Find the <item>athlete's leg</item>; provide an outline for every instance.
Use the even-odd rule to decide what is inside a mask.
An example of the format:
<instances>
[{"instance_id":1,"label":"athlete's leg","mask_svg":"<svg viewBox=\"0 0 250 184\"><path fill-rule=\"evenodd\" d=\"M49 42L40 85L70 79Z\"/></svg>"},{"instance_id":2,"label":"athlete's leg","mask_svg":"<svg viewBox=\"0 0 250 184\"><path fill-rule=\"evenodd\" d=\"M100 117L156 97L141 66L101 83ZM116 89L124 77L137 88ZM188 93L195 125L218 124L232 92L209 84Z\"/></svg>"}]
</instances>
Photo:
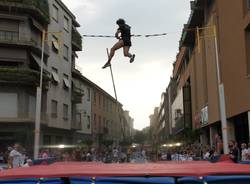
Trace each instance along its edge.
<instances>
[{"instance_id":1,"label":"athlete's leg","mask_svg":"<svg viewBox=\"0 0 250 184\"><path fill-rule=\"evenodd\" d=\"M106 64L102 67L103 69L107 67L111 66L111 61L115 53L115 51L123 47L124 45L124 44L123 40L119 40L111 49L109 55L109 57L107 63L104 63Z\"/></svg>"},{"instance_id":2,"label":"athlete's leg","mask_svg":"<svg viewBox=\"0 0 250 184\"><path fill-rule=\"evenodd\" d=\"M130 46L124 46L123 49L124 56L127 57L131 58L132 56L133 55L129 53Z\"/></svg>"},{"instance_id":3,"label":"athlete's leg","mask_svg":"<svg viewBox=\"0 0 250 184\"><path fill-rule=\"evenodd\" d=\"M130 58L130 62L131 64L134 60L135 56L135 54L131 55L133 54L129 53L130 46L125 46L123 47L124 55L125 57L129 57Z\"/></svg>"},{"instance_id":4,"label":"athlete's leg","mask_svg":"<svg viewBox=\"0 0 250 184\"><path fill-rule=\"evenodd\" d=\"M113 57L115 53L115 51L123 47L124 45L124 44L123 40L119 40L111 49L109 55L109 56L108 62L111 62L111 60Z\"/></svg>"}]
</instances>

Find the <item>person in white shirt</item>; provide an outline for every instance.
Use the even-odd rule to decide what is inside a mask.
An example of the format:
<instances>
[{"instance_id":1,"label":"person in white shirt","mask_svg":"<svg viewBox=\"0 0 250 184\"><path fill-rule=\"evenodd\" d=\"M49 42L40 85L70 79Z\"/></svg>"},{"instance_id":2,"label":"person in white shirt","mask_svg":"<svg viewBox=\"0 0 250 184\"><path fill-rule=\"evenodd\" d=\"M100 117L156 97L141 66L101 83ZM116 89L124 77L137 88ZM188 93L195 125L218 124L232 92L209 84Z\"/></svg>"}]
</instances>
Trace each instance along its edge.
<instances>
[{"instance_id":1,"label":"person in white shirt","mask_svg":"<svg viewBox=\"0 0 250 184\"><path fill-rule=\"evenodd\" d=\"M248 153L249 155L247 148L246 143L242 143L241 146L241 161L246 161L248 158Z\"/></svg>"},{"instance_id":2,"label":"person in white shirt","mask_svg":"<svg viewBox=\"0 0 250 184\"><path fill-rule=\"evenodd\" d=\"M119 152L117 148L115 147L112 152L113 154L113 160L116 164L118 162L118 158Z\"/></svg>"},{"instance_id":3,"label":"person in white shirt","mask_svg":"<svg viewBox=\"0 0 250 184\"><path fill-rule=\"evenodd\" d=\"M14 149L10 152L9 156L10 160L11 168L14 168L21 167L22 161L22 154L18 151L20 151L20 145L16 143L15 145L14 143Z\"/></svg>"}]
</instances>

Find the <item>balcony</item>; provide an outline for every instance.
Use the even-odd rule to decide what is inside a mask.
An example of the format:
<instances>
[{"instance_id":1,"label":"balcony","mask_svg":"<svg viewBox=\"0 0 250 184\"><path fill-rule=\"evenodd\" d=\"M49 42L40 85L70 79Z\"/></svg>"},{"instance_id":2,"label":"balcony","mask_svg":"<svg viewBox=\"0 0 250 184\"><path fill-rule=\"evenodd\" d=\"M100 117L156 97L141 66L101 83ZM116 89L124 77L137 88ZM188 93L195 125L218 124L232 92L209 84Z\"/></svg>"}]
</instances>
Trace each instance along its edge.
<instances>
[{"instance_id":1,"label":"balcony","mask_svg":"<svg viewBox=\"0 0 250 184\"><path fill-rule=\"evenodd\" d=\"M175 122L176 120L175 128L173 128L173 132L175 135L180 133L181 132L185 129L184 119L184 115L181 116L177 118L176 118Z\"/></svg>"},{"instance_id":2,"label":"balcony","mask_svg":"<svg viewBox=\"0 0 250 184\"><path fill-rule=\"evenodd\" d=\"M8 11L11 10L16 13L17 12L28 13L42 21L48 24L50 19L49 18L49 8L48 1L46 0L0 0L0 10L4 10Z\"/></svg>"},{"instance_id":3,"label":"balcony","mask_svg":"<svg viewBox=\"0 0 250 184\"><path fill-rule=\"evenodd\" d=\"M82 37L78 31L76 29L72 29L72 47L73 51L82 51Z\"/></svg>"},{"instance_id":4,"label":"balcony","mask_svg":"<svg viewBox=\"0 0 250 184\"><path fill-rule=\"evenodd\" d=\"M33 87L39 86L40 78L40 72L34 70L28 69L10 68L6 68L0 67L0 83L3 84L3 83L10 84L15 84L28 86ZM44 88L45 87L47 87L50 80L50 77L46 74L44 74L43 79Z\"/></svg>"},{"instance_id":5,"label":"balcony","mask_svg":"<svg viewBox=\"0 0 250 184\"><path fill-rule=\"evenodd\" d=\"M9 31L4 31L0 30L0 45L7 47L27 47L31 48L31 50L37 54L41 54L41 50L42 50L41 46L41 42L40 44L36 41L29 37L25 37L21 35L19 35L19 32ZM47 43L45 43L44 53L46 57L47 56L49 55L49 47ZM1 0L0 1L1 3Z\"/></svg>"},{"instance_id":6,"label":"balcony","mask_svg":"<svg viewBox=\"0 0 250 184\"><path fill-rule=\"evenodd\" d=\"M76 130L81 130L81 123L76 121L77 120L72 120L71 125L71 129Z\"/></svg>"},{"instance_id":7,"label":"balcony","mask_svg":"<svg viewBox=\"0 0 250 184\"><path fill-rule=\"evenodd\" d=\"M80 88L78 88L73 82L72 95L72 102L76 104L78 103L82 103L82 98L84 95L84 90Z\"/></svg>"}]
</instances>

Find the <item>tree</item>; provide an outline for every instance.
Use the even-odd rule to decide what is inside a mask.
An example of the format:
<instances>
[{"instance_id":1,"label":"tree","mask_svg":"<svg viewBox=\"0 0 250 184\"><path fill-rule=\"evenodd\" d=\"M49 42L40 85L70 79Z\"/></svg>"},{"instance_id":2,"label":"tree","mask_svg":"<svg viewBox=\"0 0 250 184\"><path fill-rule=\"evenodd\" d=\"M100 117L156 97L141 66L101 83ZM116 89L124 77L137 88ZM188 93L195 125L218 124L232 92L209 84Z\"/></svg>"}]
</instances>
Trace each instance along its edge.
<instances>
[{"instance_id":1,"label":"tree","mask_svg":"<svg viewBox=\"0 0 250 184\"><path fill-rule=\"evenodd\" d=\"M134 143L143 144L145 140L146 136L142 131L139 131L137 130L134 136L134 140L133 141Z\"/></svg>"}]
</instances>

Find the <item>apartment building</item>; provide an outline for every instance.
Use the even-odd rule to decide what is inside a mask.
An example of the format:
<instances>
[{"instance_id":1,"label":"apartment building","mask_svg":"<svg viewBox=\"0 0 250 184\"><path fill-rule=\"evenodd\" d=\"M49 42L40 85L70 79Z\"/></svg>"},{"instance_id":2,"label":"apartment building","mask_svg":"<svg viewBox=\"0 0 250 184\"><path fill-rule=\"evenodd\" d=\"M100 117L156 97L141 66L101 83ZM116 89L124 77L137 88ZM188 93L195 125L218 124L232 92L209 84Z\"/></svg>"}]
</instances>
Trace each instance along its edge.
<instances>
[{"instance_id":1,"label":"apartment building","mask_svg":"<svg viewBox=\"0 0 250 184\"><path fill-rule=\"evenodd\" d=\"M0 93L0 118L1 134L0 141L3 147L17 141L21 143L27 148L33 149L34 129L36 102L36 88L39 84L42 49L42 30L46 31L46 35L44 55L44 77L42 95L41 130L41 145L56 144L72 144L74 139L74 132L82 127L75 127L75 123L72 119L72 61L77 53L74 52L82 50L81 41L81 37L76 28L80 26L76 21L74 16L60 0L31 0L29 1L8 0L4 1L0 1L0 10L1 14L0 19L0 55L1 61L0 66L1 70L0 75L1 86Z\"/></svg>"},{"instance_id":2,"label":"apartment building","mask_svg":"<svg viewBox=\"0 0 250 184\"><path fill-rule=\"evenodd\" d=\"M119 143L122 139L124 131L123 123L123 111L122 106L123 105L118 102L110 95L98 86L95 84L93 84L92 89L92 127L93 139L95 143L96 146L99 146L108 141L113 144L115 145L119 144Z\"/></svg>"},{"instance_id":3,"label":"apartment building","mask_svg":"<svg viewBox=\"0 0 250 184\"><path fill-rule=\"evenodd\" d=\"M129 111L125 110L124 113L124 123L125 121L124 125L125 133L124 139L130 142L133 140L134 132L134 119L130 116Z\"/></svg>"},{"instance_id":4,"label":"apartment building","mask_svg":"<svg viewBox=\"0 0 250 184\"><path fill-rule=\"evenodd\" d=\"M50 87L47 92L47 102L46 107L48 115L48 127L42 132L47 132L42 135L43 144L73 144L74 139L73 134L76 130L81 129L81 126L77 125L76 121L72 116L73 112L72 99L72 63L76 55L76 52L82 50L81 41L81 37L77 31L76 28L80 26L75 17L63 3L59 0L49 0L50 22L48 26L47 40L49 47L50 51L50 55L47 66L49 71L52 73L52 81ZM78 33L78 37L74 36Z\"/></svg>"},{"instance_id":5,"label":"apartment building","mask_svg":"<svg viewBox=\"0 0 250 184\"><path fill-rule=\"evenodd\" d=\"M72 126L76 128L75 139L78 142L83 142L87 140L92 140L92 127L91 118L92 94L92 90L91 85L92 83L80 73L80 71L75 68L75 63L72 67L72 81L73 79L72 86Z\"/></svg>"},{"instance_id":6,"label":"apartment building","mask_svg":"<svg viewBox=\"0 0 250 184\"><path fill-rule=\"evenodd\" d=\"M40 74L40 58L42 54L41 47L42 43L41 40L42 30L47 30L49 22L49 6L47 1L43 0L18 1L16 0L7 1L0 1L0 87L0 146L4 147L18 141L30 148L33 145L36 96L36 88L39 84ZM43 88L44 92L42 97L43 103L41 115L41 127L48 126L48 121L45 107L46 105L46 94L49 87L49 76L47 71L47 67L49 54L49 48L47 43L45 43L44 60L44 64L45 68Z\"/></svg>"},{"instance_id":7,"label":"apartment building","mask_svg":"<svg viewBox=\"0 0 250 184\"><path fill-rule=\"evenodd\" d=\"M169 97L169 104L171 104L168 113L170 120L166 121L170 128L170 135L175 139L186 142L194 130L199 130L201 143L215 145L215 134L222 134L219 100L218 78L220 73L221 83L224 87L225 104L227 123L228 140L235 140L240 143L245 142L249 142L250 128L250 101L249 92L250 94L249 68L250 26L250 0L229 1L225 0L196 0L191 2L191 13L188 22L184 26L183 32L180 41L179 52L176 58L173 69L173 74L166 92ZM216 64L216 42L215 35L217 39L219 67ZM216 29L216 35L214 32L214 26ZM218 67L219 69L219 75L217 71Z\"/></svg>"},{"instance_id":8,"label":"apartment building","mask_svg":"<svg viewBox=\"0 0 250 184\"><path fill-rule=\"evenodd\" d=\"M214 0L206 1L197 0L190 3L192 9L188 23L184 27L184 29L180 43L180 51L176 63L174 71L181 71L176 75L178 87L189 86L191 92L192 126L193 129L199 129L201 132L201 142L204 144L215 144L214 134L221 134L220 110L219 106L218 77L216 62L216 51L214 35L212 30L212 26L216 25L216 34L218 42L219 66L220 70L221 82L224 86L227 123L228 139L237 140L239 143L244 142L249 142L250 97L249 96L250 89L249 72L248 68L249 64L248 49L250 44L249 37L250 9L249 9L249 0L231 1L222 0L218 1ZM200 40L195 31L184 31L198 27L204 27L199 32Z\"/></svg>"}]
</instances>

